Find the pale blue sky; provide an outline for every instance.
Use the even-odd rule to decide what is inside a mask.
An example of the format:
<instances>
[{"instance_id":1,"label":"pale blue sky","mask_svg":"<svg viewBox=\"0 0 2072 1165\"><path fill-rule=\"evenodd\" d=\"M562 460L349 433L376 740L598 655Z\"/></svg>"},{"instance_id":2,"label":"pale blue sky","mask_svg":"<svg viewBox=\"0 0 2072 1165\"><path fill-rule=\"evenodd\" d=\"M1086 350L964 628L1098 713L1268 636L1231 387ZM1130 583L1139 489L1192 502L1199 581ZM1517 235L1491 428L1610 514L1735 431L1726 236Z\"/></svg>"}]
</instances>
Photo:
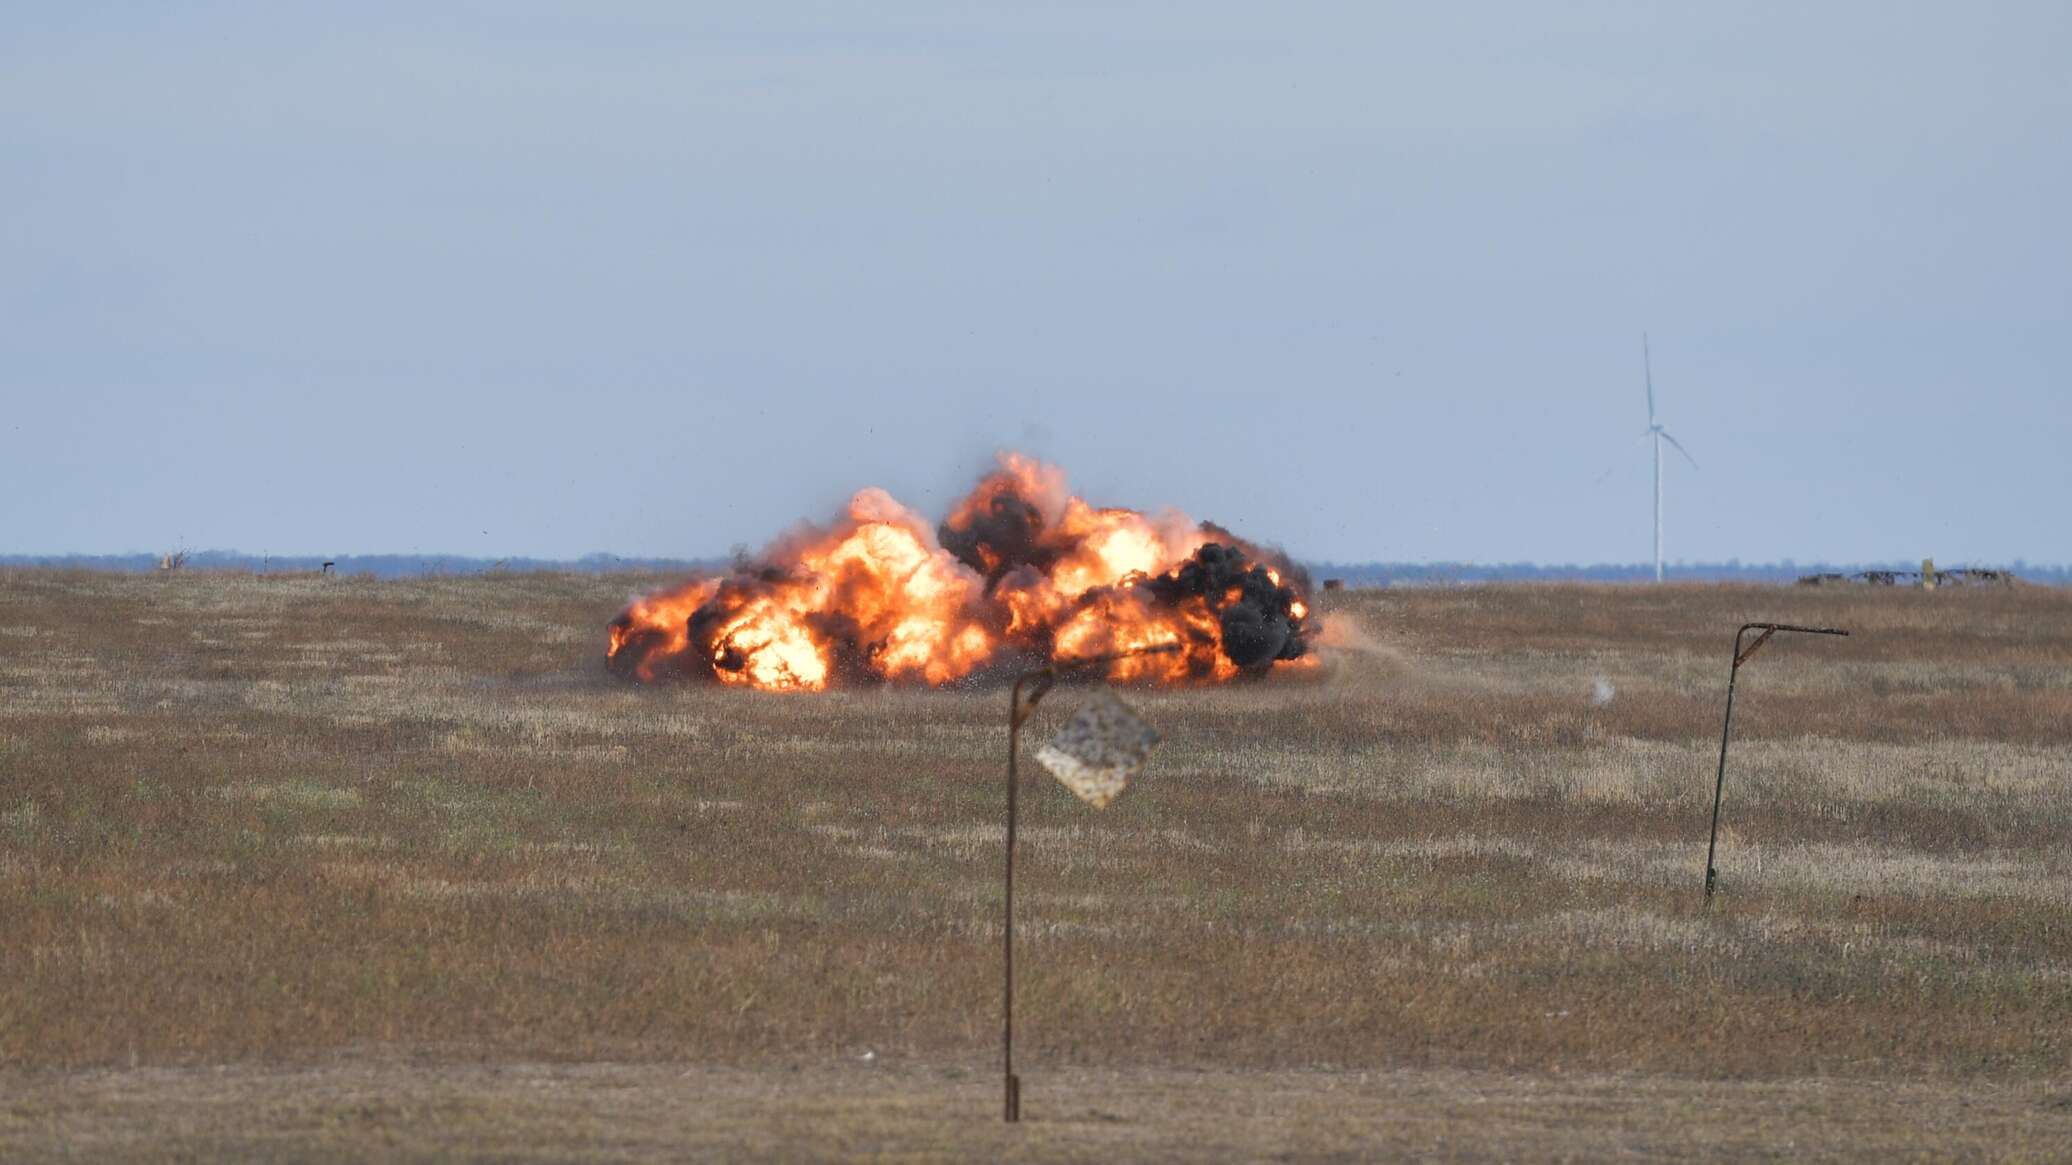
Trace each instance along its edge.
<instances>
[{"instance_id":1,"label":"pale blue sky","mask_svg":"<svg viewBox=\"0 0 2072 1165\"><path fill-rule=\"evenodd\" d=\"M1651 548L1639 333L1651 332L1663 417L1704 468L1669 467L1670 558L2072 560L2072 5L2034 4L981 5L399 4L0 4L0 552L85 552L221 546L278 553L713 554L836 510L855 487L875 483L936 514L1002 444L1059 460L1094 501L1178 506L1310 558L1643 561Z\"/></svg>"}]
</instances>

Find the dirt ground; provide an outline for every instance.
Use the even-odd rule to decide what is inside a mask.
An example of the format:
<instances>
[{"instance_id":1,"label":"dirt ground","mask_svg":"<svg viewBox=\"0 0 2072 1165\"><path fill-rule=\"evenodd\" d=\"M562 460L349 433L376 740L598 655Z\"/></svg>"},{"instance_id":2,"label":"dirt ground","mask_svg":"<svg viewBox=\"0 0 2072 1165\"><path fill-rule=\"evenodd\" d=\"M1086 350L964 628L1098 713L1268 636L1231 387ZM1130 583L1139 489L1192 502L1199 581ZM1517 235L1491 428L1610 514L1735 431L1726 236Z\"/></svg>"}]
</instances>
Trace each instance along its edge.
<instances>
[{"instance_id":1,"label":"dirt ground","mask_svg":"<svg viewBox=\"0 0 2072 1165\"><path fill-rule=\"evenodd\" d=\"M1128 694L1167 738L1137 786L1097 813L1039 774L1025 776L1018 933L1025 1128L997 1123L1002 690L868 690L782 698L695 685L634 688L602 674L603 625L646 579L529 575L405 580L0 573L0 1159L1004 1159L1793 1157L2050 1160L2072 1145L2072 593L2051 588L1898 590L1725 587L1486 587L1332 593L1320 666L1272 682ZM1749 618L1848 626L1849 639L1773 642L1743 673L1714 904L1700 892L1729 640ZM1053 733L1085 690L1053 692L1031 732Z\"/></svg>"},{"instance_id":2,"label":"dirt ground","mask_svg":"<svg viewBox=\"0 0 2072 1165\"><path fill-rule=\"evenodd\" d=\"M2072 1088L2003 1083L1935 1084L1810 1079L1718 1083L1674 1078L1399 1069L1362 1072L1060 1069L1028 1078L1022 1124L1000 1123L998 1078L988 1069L907 1064L775 1065L733 1070L669 1065L434 1064L345 1062L318 1068L119 1069L10 1078L0 1116L0 1154L9 1160L184 1161L638 1161L680 1158L738 1161L1131 1161L1270 1160L1619 1161L1711 1160L2062 1161L2072 1141Z\"/></svg>"}]
</instances>

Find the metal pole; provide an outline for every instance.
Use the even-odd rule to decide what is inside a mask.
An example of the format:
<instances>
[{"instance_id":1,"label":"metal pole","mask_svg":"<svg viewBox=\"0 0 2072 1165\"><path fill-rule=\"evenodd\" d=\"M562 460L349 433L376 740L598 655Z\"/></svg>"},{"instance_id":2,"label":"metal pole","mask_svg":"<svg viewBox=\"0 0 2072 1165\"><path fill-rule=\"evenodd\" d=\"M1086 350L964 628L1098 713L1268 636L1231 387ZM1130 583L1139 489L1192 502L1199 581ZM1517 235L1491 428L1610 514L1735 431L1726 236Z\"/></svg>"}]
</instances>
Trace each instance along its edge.
<instances>
[{"instance_id":1,"label":"metal pole","mask_svg":"<svg viewBox=\"0 0 2072 1165\"><path fill-rule=\"evenodd\" d=\"M1734 695L1741 658L1740 653L1741 639L1747 628L1743 627L1737 633L1734 644L1716 779L1715 796L1711 820L1711 830L1706 861L1705 894L1708 903L1714 894L1716 879L1715 857L1718 827Z\"/></svg>"},{"instance_id":2,"label":"metal pole","mask_svg":"<svg viewBox=\"0 0 2072 1165\"><path fill-rule=\"evenodd\" d=\"M1717 877L1715 862L1718 830L1734 697L1739 667L1749 659L1776 633L1783 632L1843 636L1850 635L1847 630L1766 623L1748 623L1738 629L1734 642L1717 774L1705 873L1705 896L1708 906L1715 892ZM1763 632L1743 651L1742 639L1750 629Z\"/></svg>"},{"instance_id":3,"label":"metal pole","mask_svg":"<svg viewBox=\"0 0 2072 1165\"><path fill-rule=\"evenodd\" d=\"M1657 430L1653 442L1655 499L1654 510L1654 538L1655 580L1658 584L1664 581L1663 550L1663 486L1662 475L1661 434Z\"/></svg>"},{"instance_id":4,"label":"metal pole","mask_svg":"<svg viewBox=\"0 0 2072 1165\"><path fill-rule=\"evenodd\" d=\"M1018 734L1025 717L1021 696L1023 682L1034 676L1049 676L1048 668L1019 675L1012 686L1010 696L1010 722L1006 798L1006 825L1003 959L1004 965L1003 1032L1004 1121L1019 1122L1019 1081L1013 1070L1014 938L1014 864L1017 834ZM1035 699L1040 699L1042 689L1038 689Z\"/></svg>"},{"instance_id":5,"label":"metal pole","mask_svg":"<svg viewBox=\"0 0 2072 1165\"><path fill-rule=\"evenodd\" d=\"M1004 876L1003 979L1003 1119L1009 1123L1020 1122L1020 1088L1013 1062L1014 965L1014 863L1017 833L1019 731L1042 698L1055 683L1060 672L1109 663L1134 656L1178 652L1182 645L1174 643L1096 656L1059 661L1019 674L1011 686L1006 801L1006 834ZM1022 696L1024 683L1034 680L1025 706Z\"/></svg>"}]
</instances>

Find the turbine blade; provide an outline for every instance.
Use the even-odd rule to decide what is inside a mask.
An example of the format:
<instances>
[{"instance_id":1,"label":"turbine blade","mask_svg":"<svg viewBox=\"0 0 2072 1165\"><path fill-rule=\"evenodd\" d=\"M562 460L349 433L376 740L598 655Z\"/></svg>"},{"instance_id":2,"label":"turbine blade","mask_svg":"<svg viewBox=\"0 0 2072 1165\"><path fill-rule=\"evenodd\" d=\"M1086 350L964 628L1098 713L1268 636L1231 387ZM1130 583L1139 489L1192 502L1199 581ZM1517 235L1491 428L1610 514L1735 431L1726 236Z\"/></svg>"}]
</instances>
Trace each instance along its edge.
<instances>
[{"instance_id":1,"label":"turbine blade","mask_svg":"<svg viewBox=\"0 0 2072 1165\"><path fill-rule=\"evenodd\" d=\"M1682 445L1664 429L1660 435L1678 450L1695 469L1698 468L1696 461Z\"/></svg>"},{"instance_id":2,"label":"turbine blade","mask_svg":"<svg viewBox=\"0 0 2072 1165\"><path fill-rule=\"evenodd\" d=\"M1651 366L1651 360L1648 344L1647 335L1644 331L1643 337L1644 371L1648 408L1649 426L1655 425L1656 411L1655 399L1652 387Z\"/></svg>"}]
</instances>

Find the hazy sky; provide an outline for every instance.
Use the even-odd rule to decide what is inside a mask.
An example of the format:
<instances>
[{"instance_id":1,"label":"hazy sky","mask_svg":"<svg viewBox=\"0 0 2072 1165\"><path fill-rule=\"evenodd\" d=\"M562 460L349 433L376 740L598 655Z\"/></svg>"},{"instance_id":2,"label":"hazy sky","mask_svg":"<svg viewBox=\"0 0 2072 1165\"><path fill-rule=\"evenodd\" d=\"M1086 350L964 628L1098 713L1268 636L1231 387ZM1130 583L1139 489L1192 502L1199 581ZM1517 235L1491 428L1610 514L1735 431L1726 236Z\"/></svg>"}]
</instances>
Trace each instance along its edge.
<instances>
[{"instance_id":1,"label":"hazy sky","mask_svg":"<svg viewBox=\"0 0 2072 1165\"><path fill-rule=\"evenodd\" d=\"M715 554L833 511L870 483L937 515L1002 445L1057 459L1093 501L1181 508L1311 558L1640 562L1651 554L1640 333L1651 333L1663 419L1703 467L1668 466L1669 557L2072 561L2072 5L2045 3L1593 4L6 4L0 30L0 552L95 552L232 546L256 553Z\"/></svg>"}]
</instances>

